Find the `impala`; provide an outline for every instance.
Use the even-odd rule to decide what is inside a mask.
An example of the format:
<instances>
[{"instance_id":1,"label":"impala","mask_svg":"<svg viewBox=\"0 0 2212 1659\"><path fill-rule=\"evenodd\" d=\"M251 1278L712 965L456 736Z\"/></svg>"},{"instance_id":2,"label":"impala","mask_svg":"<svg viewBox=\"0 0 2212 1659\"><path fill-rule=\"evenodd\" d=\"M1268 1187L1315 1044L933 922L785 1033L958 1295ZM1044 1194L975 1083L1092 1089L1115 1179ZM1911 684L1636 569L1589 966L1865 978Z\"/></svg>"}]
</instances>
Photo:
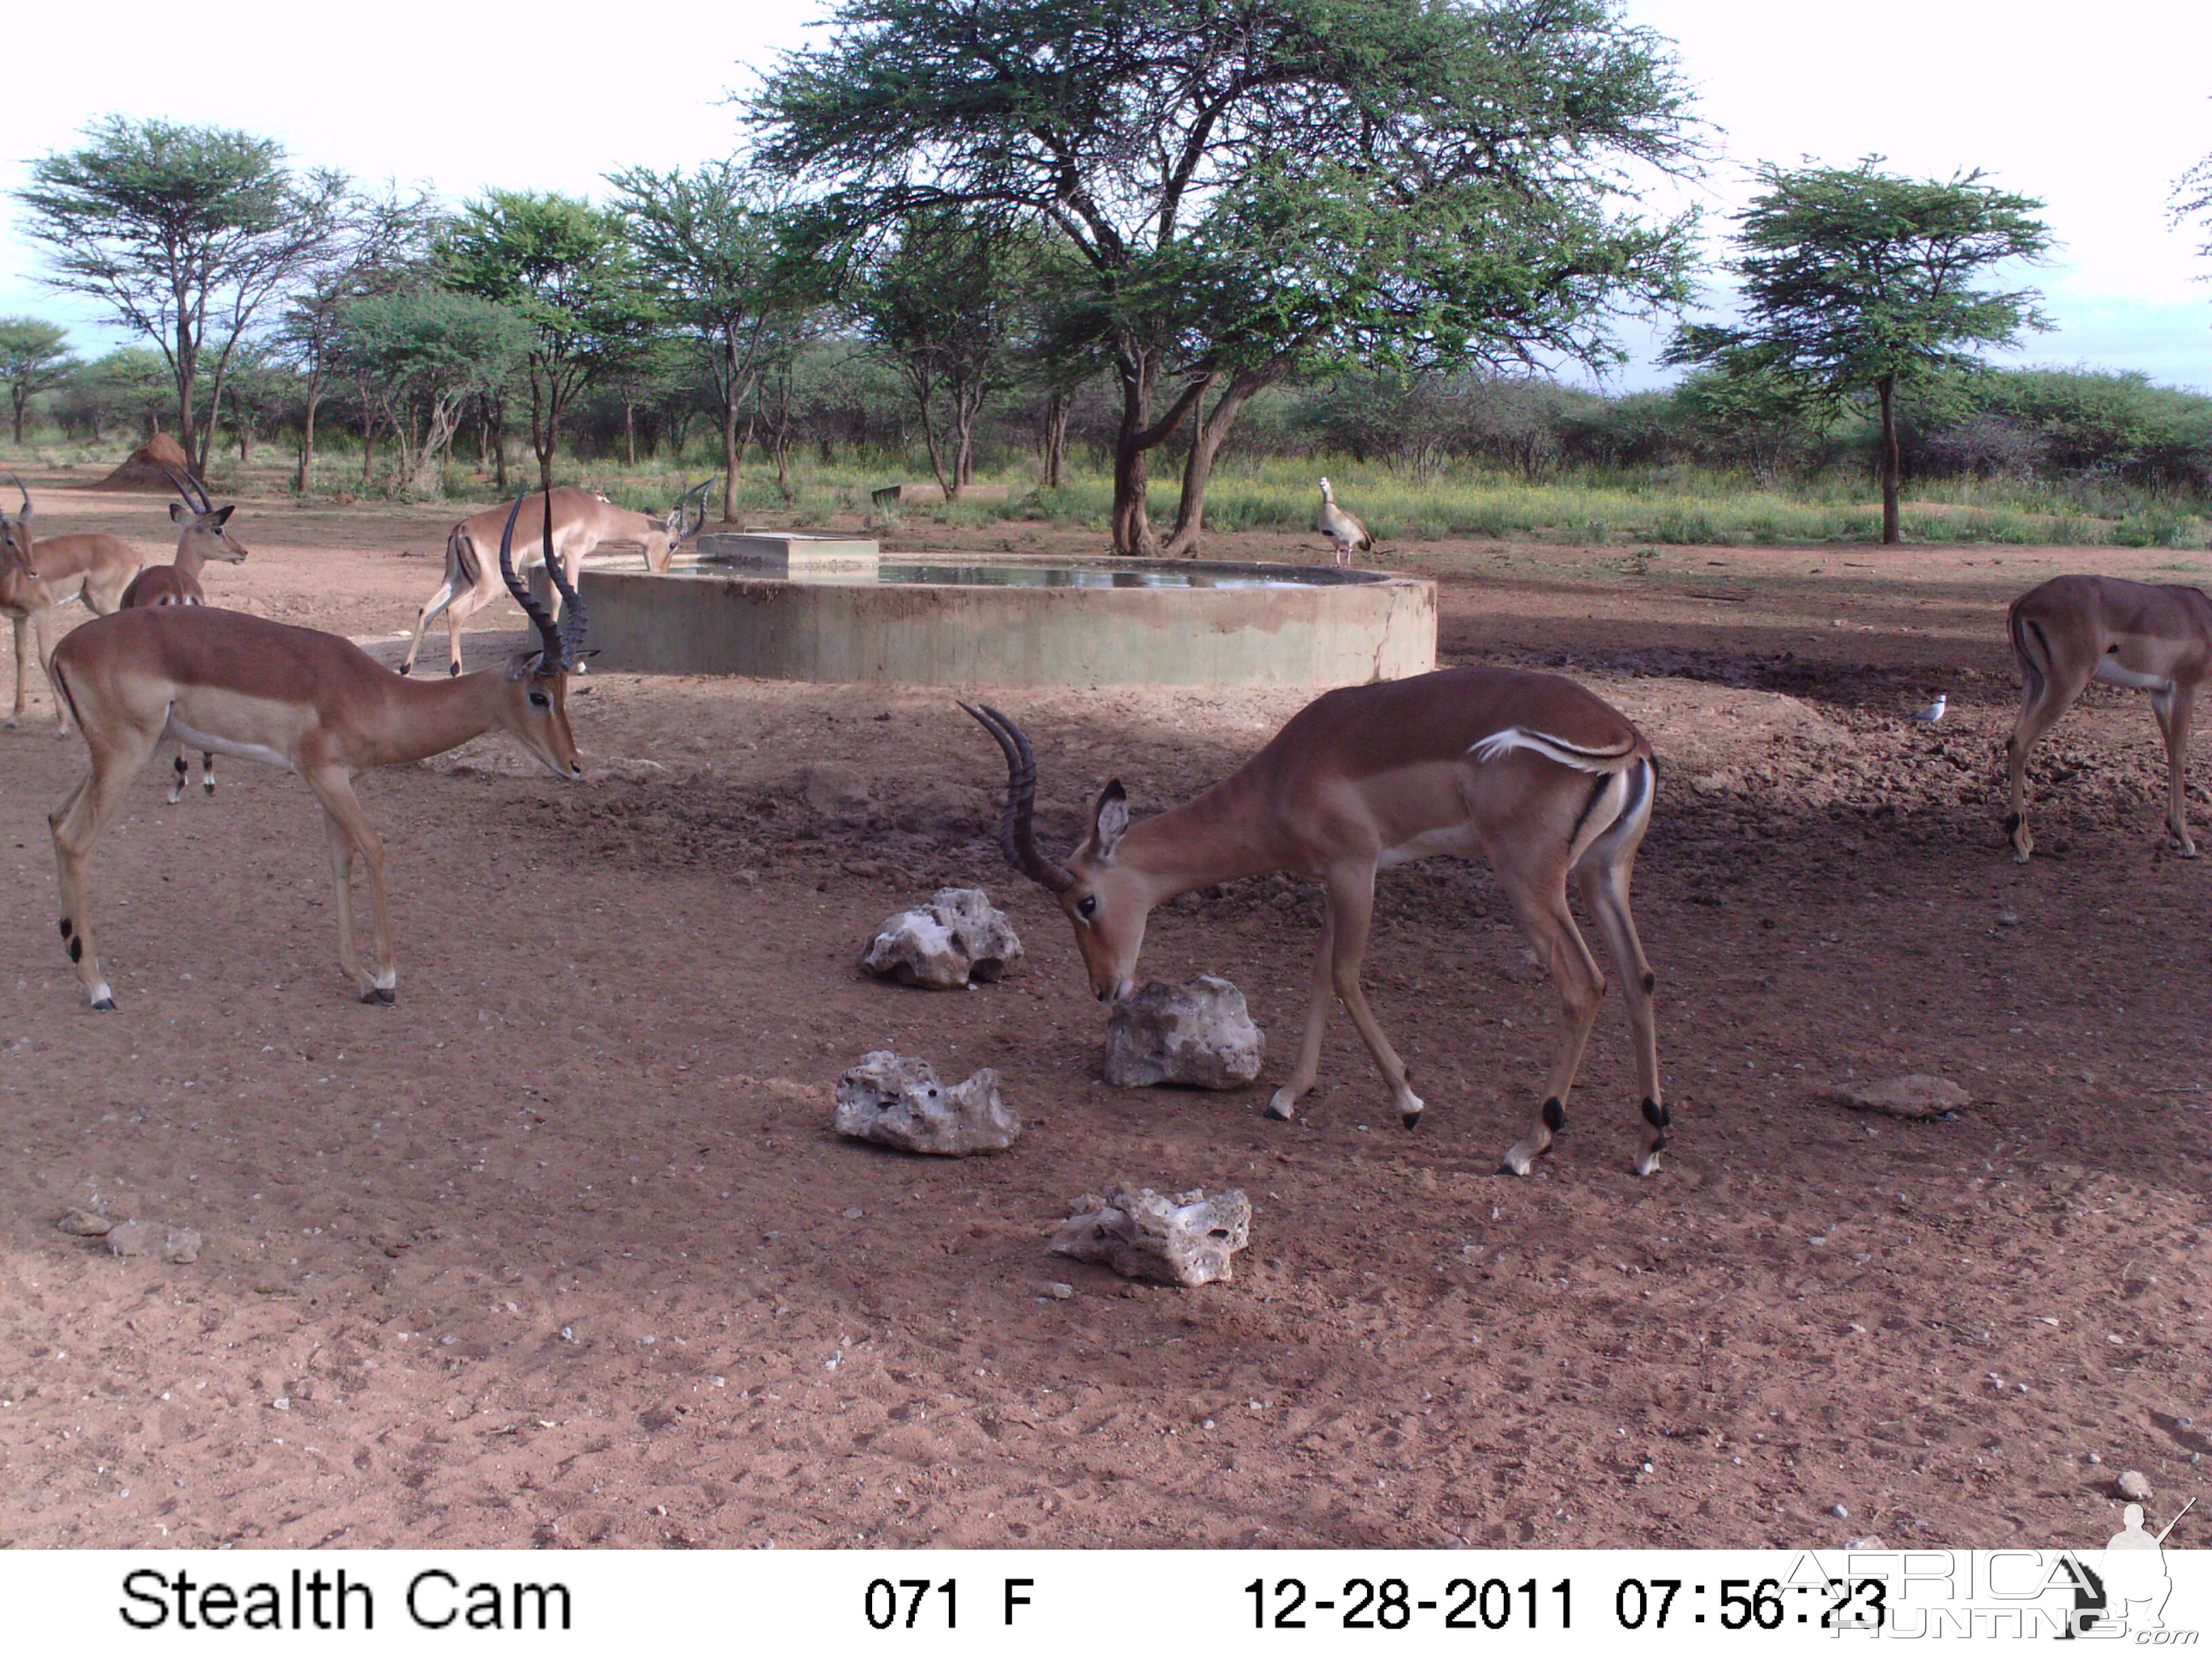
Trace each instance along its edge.
<instances>
[{"instance_id":1,"label":"impala","mask_svg":"<svg viewBox=\"0 0 2212 1659\"><path fill-rule=\"evenodd\" d=\"M35 541L34 509L21 478L10 474L21 498L21 514L11 516L0 507L0 534L8 550L0 555L0 611L12 621L15 662L15 700L3 725L12 728L24 712L27 624L36 632L39 661L44 670L52 653L47 634L48 613L81 596L88 610L98 616L113 612L143 561L141 554L118 538L100 532L73 532ZM55 697L59 732L67 733L67 711L58 696Z\"/></svg>"},{"instance_id":2,"label":"impala","mask_svg":"<svg viewBox=\"0 0 2212 1659\"><path fill-rule=\"evenodd\" d=\"M184 501L169 504L171 520L182 527L173 563L146 566L133 578L120 597L119 609L174 605L200 605L207 602L198 573L210 558L238 564L247 558L250 550L227 534L226 526L235 507L215 507L210 497L190 477L170 470L169 476ZM167 799L173 805L181 799L187 777L187 767L180 744L173 759L173 780ZM214 754L203 752L201 771L204 791L211 797L215 791Z\"/></svg>"},{"instance_id":3,"label":"impala","mask_svg":"<svg viewBox=\"0 0 2212 1659\"><path fill-rule=\"evenodd\" d=\"M558 624L515 576L510 552L518 500L499 543L498 562L507 585L538 632L540 645L499 667L441 682L412 682L392 673L343 637L209 606L169 606L121 611L75 629L54 652L51 673L80 723L91 755L91 769L50 817L58 868L61 937L94 1009L113 1009L113 994L100 968L90 923L86 859L131 781L165 736L207 750L272 763L299 774L322 805L336 896L340 962L366 1001L393 1002L397 986L381 843L353 791L361 773L441 753L495 727L506 730L560 776L582 775L565 708L565 674L579 662L586 614L557 562L550 568L568 608ZM356 855L366 865L374 936L367 963L356 953L350 882Z\"/></svg>"},{"instance_id":4,"label":"impala","mask_svg":"<svg viewBox=\"0 0 2212 1659\"><path fill-rule=\"evenodd\" d=\"M1241 770L1182 805L1134 823L1118 779L1097 797L1088 832L1063 866L1039 851L1032 828L1036 775L1033 747L1013 720L991 708L963 706L998 740L1010 770L1000 843L1011 864L1054 895L1070 921L1096 996L1115 1002L1131 994L1149 912L1162 901L1198 887L1278 870L1321 881L1326 900L1310 1006L1293 1071L1268 1104L1268 1116L1287 1120L1314 1082L1331 997L1344 1003L1409 1128L1424 1109L1401 1061L1370 1011L1359 981L1379 869L1440 854L1486 853L1528 939L1559 988L1565 1028L1534 1125L1504 1156L1505 1171L1525 1176L1565 1123L1565 1103L1606 985L1568 908L1565 885L1571 872L1620 975L1635 1044L1645 1131L1635 1171L1654 1173L1671 1123L1658 1079L1652 975L1637 935L1628 896L1634 855L1650 823L1656 769L1648 743L1624 716L1584 689L1556 676L1472 666L1328 692L1297 714Z\"/></svg>"},{"instance_id":5,"label":"impala","mask_svg":"<svg viewBox=\"0 0 2212 1659\"><path fill-rule=\"evenodd\" d=\"M2075 701L2091 679L2148 692L2169 757L2168 831L2184 857L2197 855L2185 818L2185 778L2193 696L2212 667L2212 598L2192 586L2148 586L2112 577L2070 574L2052 578L2013 602L2007 628L2024 678L2024 705L2008 744L2010 812L2006 823L2018 863L2028 862L2035 842L2027 821L2026 772L2033 748Z\"/></svg>"},{"instance_id":6,"label":"impala","mask_svg":"<svg viewBox=\"0 0 2212 1659\"><path fill-rule=\"evenodd\" d=\"M559 552L568 589L574 589L581 558L603 542L641 543L648 571L665 572L680 544L696 535L705 522L704 495L713 482L711 478L684 495L665 517L619 508L596 494L563 485L525 500L540 504L532 512L550 510L553 548ZM461 672L461 625L465 617L492 600L497 592L495 574L483 552L501 532L501 510L494 507L456 524L448 535L443 581L420 611L413 641L398 672L410 674L428 625L443 611L449 628L449 675ZM698 497L697 517L686 526L687 506ZM550 553L540 553L550 563Z\"/></svg>"}]
</instances>

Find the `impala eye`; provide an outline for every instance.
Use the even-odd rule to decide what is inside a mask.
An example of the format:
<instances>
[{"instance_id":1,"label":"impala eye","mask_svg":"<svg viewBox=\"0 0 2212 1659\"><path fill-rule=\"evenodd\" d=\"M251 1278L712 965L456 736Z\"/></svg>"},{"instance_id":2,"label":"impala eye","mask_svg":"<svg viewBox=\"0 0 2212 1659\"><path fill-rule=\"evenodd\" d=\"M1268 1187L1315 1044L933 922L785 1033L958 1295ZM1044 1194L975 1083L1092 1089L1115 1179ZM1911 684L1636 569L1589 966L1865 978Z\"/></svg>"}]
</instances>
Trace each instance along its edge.
<instances>
[{"instance_id":1,"label":"impala eye","mask_svg":"<svg viewBox=\"0 0 2212 1659\"><path fill-rule=\"evenodd\" d=\"M544 708L550 707L550 698L544 691L533 690L529 695L529 702L534 707Z\"/></svg>"},{"instance_id":2,"label":"impala eye","mask_svg":"<svg viewBox=\"0 0 2212 1659\"><path fill-rule=\"evenodd\" d=\"M1080 900L1076 908L1078 915L1086 921L1092 919L1097 908L1097 901L1096 895L1088 895Z\"/></svg>"}]
</instances>

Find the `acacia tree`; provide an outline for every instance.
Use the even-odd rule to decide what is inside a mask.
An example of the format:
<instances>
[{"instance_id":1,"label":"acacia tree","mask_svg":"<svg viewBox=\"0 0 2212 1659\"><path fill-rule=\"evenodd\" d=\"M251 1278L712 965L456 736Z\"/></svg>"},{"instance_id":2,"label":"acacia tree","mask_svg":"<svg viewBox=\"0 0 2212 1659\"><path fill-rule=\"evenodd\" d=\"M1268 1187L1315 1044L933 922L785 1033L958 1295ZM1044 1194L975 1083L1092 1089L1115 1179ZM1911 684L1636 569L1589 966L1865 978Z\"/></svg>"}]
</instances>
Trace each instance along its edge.
<instances>
[{"instance_id":1,"label":"acacia tree","mask_svg":"<svg viewBox=\"0 0 2212 1659\"><path fill-rule=\"evenodd\" d=\"M308 488L313 465L318 412L331 380L331 354L339 331L343 308L358 299L391 292L420 276L427 260L435 213L428 193L418 191L403 197L395 185L387 185L382 195L349 201L325 252L301 273L276 330L276 348L299 372L303 409L294 489L302 493Z\"/></svg>"},{"instance_id":2,"label":"acacia tree","mask_svg":"<svg viewBox=\"0 0 2212 1659\"><path fill-rule=\"evenodd\" d=\"M510 307L530 325L534 334L526 366L531 396L532 445L539 463L540 488L550 491L562 415L581 392L647 348L659 317L643 285L619 216L563 194L493 191L482 201L469 204L445 234L441 252L447 287Z\"/></svg>"},{"instance_id":3,"label":"acacia tree","mask_svg":"<svg viewBox=\"0 0 2212 1659\"><path fill-rule=\"evenodd\" d=\"M1549 351L1598 362L1612 356L1605 324L1616 307L1679 296L1690 252L1687 220L1647 226L1614 215L1632 164L1684 168L1696 154L1686 99L1663 40L1623 21L1613 0L842 0L826 45L791 55L749 107L766 164L823 187L825 206L857 236L927 209L982 206L1026 218L1075 250L1084 277L1090 335L1070 334L1068 347L1110 357L1121 396L1115 447L1114 547L1125 554L1157 550L1146 507L1149 453L1195 417L1173 552L1194 547L1212 459L1252 396L1302 368L1383 357L1420 367Z\"/></svg>"},{"instance_id":4,"label":"acacia tree","mask_svg":"<svg viewBox=\"0 0 2212 1659\"><path fill-rule=\"evenodd\" d=\"M155 341L174 379L179 441L196 471L204 466L225 372L260 311L328 246L349 188L343 173L317 168L296 179L287 169L282 145L241 132L112 115L91 125L85 147L33 161L31 186L15 194L26 209L25 230L49 250L47 287L97 299L127 325ZM212 348L215 360L202 400L203 355Z\"/></svg>"},{"instance_id":5,"label":"acacia tree","mask_svg":"<svg viewBox=\"0 0 2212 1659\"><path fill-rule=\"evenodd\" d=\"M512 310L473 295L421 289L353 300L343 307L331 356L332 367L362 386L394 439L400 457L393 491L402 495L425 491L437 483L468 399L502 383L526 356L532 341L529 325Z\"/></svg>"},{"instance_id":6,"label":"acacia tree","mask_svg":"<svg viewBox=\"0 0 2212 1659\"><path fill-rule=\"evenodd\" d=\"M15 445L22 445L27 404L31 397L64 383L83 365L66 346L66 331L59 326L32 317L0 317L0 383L4 383L10 402Z\"/></svg>"},{"instance_id":7,"label":"acacia tree","mask_svg":"<svg viewBox=\"0 0 2212 1659\"><path fill-rule=\"evenodd\" d=\"M949 501L973 481L975 428L989 397L1011 383L1036 264L1028 237L988 216L942 208L913 214L854 289L849 303L866 337L899 369L916 404L933 474Z\"/></svg>"},{"instance_id":8,"label":"acacia tree","mask_svg":"<svg viewBox=\"0 0 2212 1659\"><path fill-rule=\"evenodd\" d=\"M1844 400L1873 396L1881 419L1884 544L1899 544L1900 469L1895 404L1898 389L1981 368L1970 346L2013 346L2024 328L2049 328L2034 290L1993 291L1972 286L1988 268L2011 259L2037 259L2051 246L2051 233L2033 215L2044 203L1984 185L1978 168L1943 181L1908 179L1875 171L1883 158L1874 155L1850 169L1758 167L1764 191L1736 219L1741 257L1729 267L1742 283L1743 325L1687 325L1678 331L1664 360L1674 364L1711 364L1741 380L1784 384L1832 410Z\"/></svg>"},{"instance_id":9,"label":"acacia tree","mask_svg":"<svg viewBox=\"0 0 2212 1659\"><path fill-rule=\"evenodd\" d=\"M692 174L636 168L607 177L617 191L614 207L623 216L663 313L695 334L706 345L710 381L721 427L723 453L722 518L734 520L741 442L740 416L756 399L763 370L781 343L780 322L818 300L818 276L793 257L791 204L771 182L729 161L708 163Z\"/></svg>"}]
</instances>

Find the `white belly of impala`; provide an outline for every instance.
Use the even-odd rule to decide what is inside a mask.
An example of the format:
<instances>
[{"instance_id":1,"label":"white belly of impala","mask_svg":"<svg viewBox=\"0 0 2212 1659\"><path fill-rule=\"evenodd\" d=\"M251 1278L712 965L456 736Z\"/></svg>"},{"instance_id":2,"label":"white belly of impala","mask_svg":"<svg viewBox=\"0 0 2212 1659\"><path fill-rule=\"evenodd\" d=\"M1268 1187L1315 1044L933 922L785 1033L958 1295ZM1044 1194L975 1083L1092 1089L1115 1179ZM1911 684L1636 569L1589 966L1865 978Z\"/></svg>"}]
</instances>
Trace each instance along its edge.
<instances>
[{"instance_id":1,"label":"white belly of impala","mask_svg":"<svg viewBox=\"0 0 2212 1659\"><path fill-rule=\"evenodd\" d=\"M265 745L242 742L200 732L179 719L172 709L163 736L177 740L180 744L200 750L261 762L288 770L294 769L289 756Z\"/></svg>"}]
</instances>

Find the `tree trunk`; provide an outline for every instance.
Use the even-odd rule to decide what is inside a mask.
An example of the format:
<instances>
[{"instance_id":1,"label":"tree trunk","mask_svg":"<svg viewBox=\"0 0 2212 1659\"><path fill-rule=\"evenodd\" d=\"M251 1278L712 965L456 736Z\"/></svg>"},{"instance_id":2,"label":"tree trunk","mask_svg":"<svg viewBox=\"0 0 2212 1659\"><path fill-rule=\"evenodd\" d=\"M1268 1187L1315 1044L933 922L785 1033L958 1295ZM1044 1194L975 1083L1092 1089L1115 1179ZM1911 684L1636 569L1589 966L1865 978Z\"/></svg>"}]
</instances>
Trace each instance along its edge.
<instances>
[{"instance_id":1,"label":"tree trunk","mask_svg":"<svg viewBox=\"0 0 2212 1659\"><path fill-rule=\"evenodd\" d=\"M623 401L625 447L625 465L634 470L636 465L635 412L635 405L634 401L626 396Z\"/></svg>"},{"instance_id":2,"label":"tree trunk","mask_svg":"<svg viewBox=\"0 0 2212 1659\"><path fill-rule=\"evenodd\" d=\"M179 419L179 435L187 467L197 474L204 467L204 453L197 447L192 412L197 356L181 293L175 328L176 349L174 365L177 384Z\"/></svg>"},{"instance_id":3,"label":"tree trunk","mask_svg":"<svg viewBox=\"0 0 2212 1659\"><path fill-rule=\"evenodd\" d=\"M1899 523L1899 496L1901 462L1894 408L1894 375L1884 375L1877 381L1882 430L1881 483L1883 502L1883 545L1896 545L1901 543Z\"/></svg>"},{"instance_id":4,"label":"tree trunk","mask_svg":"<svg viewBox=\"0 0 2212 1659\"><path fill-rule=\"evenodd\" d=\"M20 388L13 388L11 392L13 404L13 441L17 447L22 447L25 406L27 394Z\"/></svg>"},{"instance_id":5,"label":"tree trunk","mask_svg":"<svg viewBox=\"0 0 2212 1659\"><path fill-rule=\"evenodd\" d=\"M1195 556L1202 527L1205 494L1218 451L1244 406L1255 394L1281 378L1288 365L1271 367L1237 375L1208 411L1204 411L1195 423L1184 471L1182 490L1175 525L1163 550L1164 556Z\"/></svg>"},{"instance_id":6,"label":"tree trunk","mask_svg":"<svg viewBox=\"0 0 2212 1659\"><path fill-rule=\"evenodd\" d=\"M1212 372L1195 377L1184 388L1169 410L1148 424L1158 362L1152 349L1125 340L1120 353L1117 371L1123 388L1123 407L1115 445L1115 496L1112 518L1113 550L1116 555L1156 556L1158 550L1147 514L1148 454L1174 433L1218 377Z\"/></svg>"},{"instance_id":7,"label":"tree trunk","mask_svg":"<svg viewBox=\"0 0 2212 1659\"><path fill-rule=\"evenodd\" d=\"M1061 486L1070 411L1066 398L1057 391L1048 394L1043 422L1043 487L1049 489L1058 489Z\"/></svg>"},{"instance_id":8,"label":"tree trunk","mask_svg":"<svg viewBox=\"0 0 2212 1659\"><path fill-rule=\"evenodd\" d=\"M740 453L737 401L733 386L732 395L725 405L722 428L723 483L722 489L722 523L734 523L738 469Z\"/></svg>"},{"instance_id":9,"label":"tree trunk","mask_svg":"<svg viewBox=\"0 0 2212 1659\"><path fill-rule=\"evenodd\" d=\"M314 434L315 421L321 392L319 378L311 378L307 393L297 470L295 475L295 493L305 494L310 487L314 454Z\"/></svg>"}]
</instances>

